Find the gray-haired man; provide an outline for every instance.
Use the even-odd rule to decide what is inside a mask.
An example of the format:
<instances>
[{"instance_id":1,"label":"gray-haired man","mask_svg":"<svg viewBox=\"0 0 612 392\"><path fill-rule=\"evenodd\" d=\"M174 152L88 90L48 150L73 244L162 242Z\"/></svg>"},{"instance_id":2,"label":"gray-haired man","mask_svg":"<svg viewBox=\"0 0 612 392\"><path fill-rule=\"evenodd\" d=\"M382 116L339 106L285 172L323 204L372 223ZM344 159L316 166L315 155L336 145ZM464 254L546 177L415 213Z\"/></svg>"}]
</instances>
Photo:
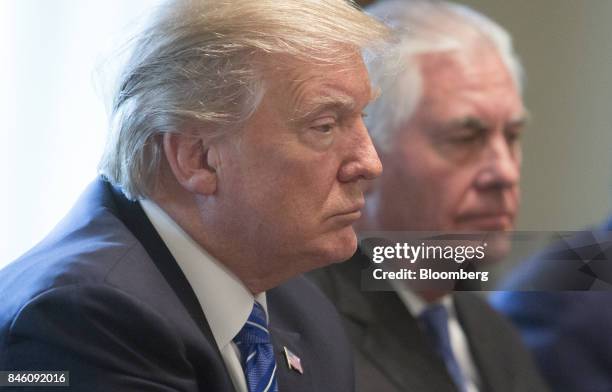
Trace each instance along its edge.
<instances>
[{"instance_id":1,"label":"gray-haired man","mask_svg":"<svg viewBox=\"0 0 612 392\"><path fill-rule=\"evenodd\" d=\"M136 38L133 54L123 71L113 103L112 130L101 165L102 177L93 183L67 218L41 243L0 273L0 370L69 370L72 391L352 391L353 379L351 354L335 310L299 273L349 258L357 246L352 226L364 204L361 183L380 174L381 165L362 120L362 111L373 97L360 50L386 36L386 28L343 0L225 1L173 1L160 8L146 30Z\"/></svg>"},{"instance_id":2,"label":"gray-haired man","mask_svg":"<svg viewBox=\"0 0 612 392\"><path fill-rule=\"evenodd\" d=\"M443 2L415 1L383 1L368 10L397 29L396 39L387 52L370 64L371 78L382 90L381 96L368 110L367 122L385 170L373 184L358 230L365 232L438 232L445 235L468 231L495 231L489 236L486 254L489 259L503 257L510 247L506 231L512 229L518 208L521 152L519 139L526 115L521 96L521 72L507 32L487 18L464 6ZM452 294L452 287L415 287L408 282L392 281L388 291L362 291L361 270L370 263L365 254L358 253L352 261L317 272L316 279L338 306L356 350L358 391L388 391L535 391L545 389L529 356L511 327L480 298L470 293Z\"/></svg>"}]
</instances>

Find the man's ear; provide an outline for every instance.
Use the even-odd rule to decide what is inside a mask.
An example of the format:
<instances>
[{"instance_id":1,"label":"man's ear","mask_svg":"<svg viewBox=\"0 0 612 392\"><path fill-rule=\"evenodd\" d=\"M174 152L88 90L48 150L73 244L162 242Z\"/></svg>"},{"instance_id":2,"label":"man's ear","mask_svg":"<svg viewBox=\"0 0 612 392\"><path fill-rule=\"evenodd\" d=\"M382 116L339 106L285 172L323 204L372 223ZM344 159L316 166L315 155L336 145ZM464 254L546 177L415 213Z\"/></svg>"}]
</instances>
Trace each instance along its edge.
<instances>
[{"instance_id":1,"label":"man's ear","mask_svg":"<svg viewBox=\"0 0 612 392\"><path fill-rule=\"evenodd\" d=\"M175 133L165 133L163 136L163 150L172 172L178 183L189 192L202 195L211 195L215 193L217 186L217 173L218 155L215 146L205 146L202 139L194 135Z\"/></svg>"}]
</instances>

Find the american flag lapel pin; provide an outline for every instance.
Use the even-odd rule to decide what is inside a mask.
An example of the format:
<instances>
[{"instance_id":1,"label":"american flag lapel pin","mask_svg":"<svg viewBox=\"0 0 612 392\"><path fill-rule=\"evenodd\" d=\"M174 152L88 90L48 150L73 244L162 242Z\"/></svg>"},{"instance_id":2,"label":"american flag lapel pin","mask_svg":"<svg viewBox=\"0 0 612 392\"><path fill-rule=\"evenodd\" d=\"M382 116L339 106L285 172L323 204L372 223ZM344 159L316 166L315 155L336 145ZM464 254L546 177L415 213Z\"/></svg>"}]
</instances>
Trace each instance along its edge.
<instances>
[{"instance_id":1,"label":"american flag lapel pin","mask_svg":"<svg viewBox=\"0 0 612 392\"><path fill-rule=\"evenodd\" d=\"M284 347L284 351L287 363L289 369L293 369L301 374L303 374L303 369L302 367L300 358L289 350L285 345Z\"/></svg>"}]
</instances>

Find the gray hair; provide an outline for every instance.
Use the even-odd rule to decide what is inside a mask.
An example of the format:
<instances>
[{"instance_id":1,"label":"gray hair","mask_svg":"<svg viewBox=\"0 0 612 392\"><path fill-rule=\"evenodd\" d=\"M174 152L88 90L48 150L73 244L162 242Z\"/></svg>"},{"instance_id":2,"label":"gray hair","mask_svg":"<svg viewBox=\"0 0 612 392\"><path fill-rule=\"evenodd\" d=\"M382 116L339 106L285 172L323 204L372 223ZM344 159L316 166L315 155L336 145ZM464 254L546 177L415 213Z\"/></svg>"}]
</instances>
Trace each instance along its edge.
<instances>
[{"instance_id":1,"label":"gray hair","mask_svg":"<svg viewBox=\"0 0 612 392\"><path fill-rule=\"evenodd\" d=\"M381 97L367 108L368 116L365 120L373 140L378 149L384 151L390 147L392 135L412 117L420 101L423 89L421 71L418 61L418 55L440 52L454 51L488 45L497 51L520 92L522 92L524 81L522 66L513 48L511 36L499 25L487 17L464 5L443 1L409 0L391 0L378 3L367 9L368 13L383 21L394 29L394 38L385 51L383 56L372 57L367 64L373 84L382 90Z\"/></svg>"},{"instance_id":2,"label":"gray hair","mask_svg":"<svg viewBox=\"0 0 612 392\"><path fill-rule=\"evenodd\" d=\"M133 51L120 76L111 107L109 136L98 171L132 199L149 197L155 187L163 155L161 134L171 132L198 132L209 143L230 132L240 129L257 108L264 93L263 66L271 64L269 57L283 54L302 61L324 65L348 61L354 53L388 37L387 27L360 11L351 0L172 0L160 7L143 30L133 41Z\"/></svg>"}]
</instances>

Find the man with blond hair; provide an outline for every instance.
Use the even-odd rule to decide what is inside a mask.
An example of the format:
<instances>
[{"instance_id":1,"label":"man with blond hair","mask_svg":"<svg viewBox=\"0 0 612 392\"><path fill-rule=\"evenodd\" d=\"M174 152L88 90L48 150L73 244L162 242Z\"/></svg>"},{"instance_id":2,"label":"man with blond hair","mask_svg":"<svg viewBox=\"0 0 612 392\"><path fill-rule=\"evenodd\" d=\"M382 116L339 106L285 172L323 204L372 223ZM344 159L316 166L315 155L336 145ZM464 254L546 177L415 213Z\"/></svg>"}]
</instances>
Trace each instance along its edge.
<instances>
[{"instance_id":1,"label":"man with blond hair","mask_svg":"<svg viewBox=\"0 0 612 392\"><path fill-rule=\"evenodd\" d=\"M101 177L93 182L70 213L47 238L0 273L0 371L68 371L71 391L352 391L353 373L350 350L335 310L317 290L299 276L303 272L351 257L357 244L352 226L364 205L362 183L377 176L382 168L362 119L362 112L373 96L361 55L362 49L386 37L387 29L344 0L171 1L160 8L134 42L132 54L122 71L112 106L111 130L100 166Z\"/></svg>"}]
</instances>

